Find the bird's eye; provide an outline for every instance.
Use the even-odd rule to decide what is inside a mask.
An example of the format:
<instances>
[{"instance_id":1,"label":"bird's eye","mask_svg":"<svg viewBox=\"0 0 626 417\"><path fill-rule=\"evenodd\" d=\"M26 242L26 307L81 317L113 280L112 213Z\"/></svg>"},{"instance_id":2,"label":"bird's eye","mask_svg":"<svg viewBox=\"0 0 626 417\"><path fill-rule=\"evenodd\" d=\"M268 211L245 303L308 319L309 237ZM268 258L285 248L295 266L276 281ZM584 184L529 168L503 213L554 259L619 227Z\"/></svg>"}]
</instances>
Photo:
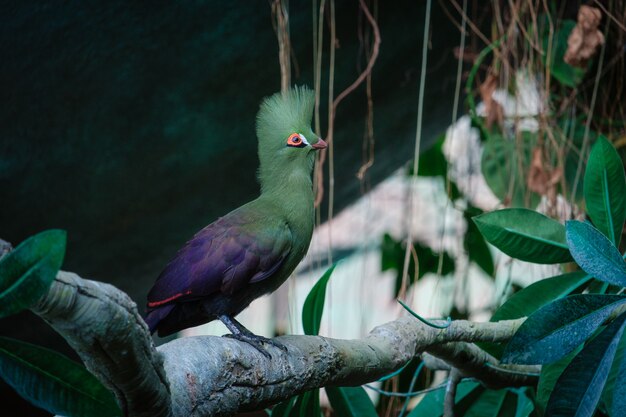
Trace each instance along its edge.
<instances>
[{"instance_id":1,"label":"bird's eye","mask_svg":"<svg viewBox=\"0 0 626 417\"><path fill-rule=\"evenodd\" d=\"M296 147L302 147L306 146L306 142L305 141L301 136L301 135L297 133L293 133L288 137L287 142L287 146Z\"/></svg>"}]
</instances>

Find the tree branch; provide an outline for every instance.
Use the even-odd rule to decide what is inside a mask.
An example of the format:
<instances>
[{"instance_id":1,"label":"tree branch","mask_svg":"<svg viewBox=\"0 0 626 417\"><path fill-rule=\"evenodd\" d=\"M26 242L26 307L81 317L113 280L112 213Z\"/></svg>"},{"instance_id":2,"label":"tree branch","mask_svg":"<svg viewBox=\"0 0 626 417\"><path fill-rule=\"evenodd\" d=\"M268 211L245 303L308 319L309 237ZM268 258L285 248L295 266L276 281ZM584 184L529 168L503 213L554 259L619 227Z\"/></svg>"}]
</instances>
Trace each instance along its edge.
<instances>
[{"instance_id":1,"label":"tree branch","mask_svg":"<svg viewBox=\"0 0 626 417\"><path fill-rule=\"evenodd\" d=\"M434 345L428 348L428 352L442 360L459 371L462 377L472 377L477 379L486 386L490 388L497 389L514 386L512 387L534 385L538 382L540 367L529 365L500 365L498 360L475 345L463 342L458 342L454 343L443 343L438 345Z\"/></svg>"},{"instance_id":2,"label":"tree branch","mask_svg":"<svg viewBox=\"0 0 626 417\"><path fill-rule=\"evenodd\" d=\"M455 413L454 409L457 389L459 383L462 379L461 373L457 368L453 368L450 372L446 386L446 391L444 401L444 412L443 417L455 417Z\"/></svg>"},{"instance_id":3,"label":"tree branch","mask_svg":"<svg viewBox=\"0 0 626 417\"><path fill-rule=\"evenodd\" d=\"M500 369L496 360L469 342L485 341L499 342L508 340L525 319L492 323L452 322L448 328L438 329L427 326L411 317L404 317L376 328L362 340L341 340L315 336L283 336L278 339L289 349L285 352L272 346L267 347L273 358L268 359L250 345L228 338L208 336L177 339L155 349L147 328L129 297L113 286L83 279L72 273L60 272L50 290L33 309L67 339L93 373L115 393L126 416L228 416L240 411L254 410L287 399L296 394L324 386L355 386L373 381L399 368L416 355L427 351L459 370L464 378L470 376L490 386L534 384L536 377Z\"/></svg>"},{"instance_id":4,"label":"tree branch","mask_svg":"<svg viewBox=\"0 0 626 417\"><path fill-rule=\"evenodd\" d=\"M77 352L89 370L113 391L125 416L165 417L170 415L170 398L167 382L160 355L156 351L146 325L139 314L135 304L126 294L115 287L108 284L82 279L77 274L60 271L50 289L32 309L62 335Z\"/></svg>"}]
</instances>

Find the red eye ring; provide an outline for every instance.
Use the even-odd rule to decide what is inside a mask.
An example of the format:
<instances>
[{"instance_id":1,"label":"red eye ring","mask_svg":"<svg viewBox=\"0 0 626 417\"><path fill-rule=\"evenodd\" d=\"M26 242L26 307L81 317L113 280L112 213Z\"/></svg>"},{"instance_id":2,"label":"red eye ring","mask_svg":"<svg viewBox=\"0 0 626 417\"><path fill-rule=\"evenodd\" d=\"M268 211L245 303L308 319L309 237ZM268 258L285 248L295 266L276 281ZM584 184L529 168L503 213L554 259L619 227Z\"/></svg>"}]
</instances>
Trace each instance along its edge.
<instances>
[{"instance_id":1,"label":"red eye ring","mask_svg":"<svg viewBox=\"0 0 626 417\"><path fill-rule=\"evenodd\" d=\"M290 146L301 146L303 142L302 139L298 133L294 133L290 135L287 141L287 145Z\"/></svg>"}]
</instances>

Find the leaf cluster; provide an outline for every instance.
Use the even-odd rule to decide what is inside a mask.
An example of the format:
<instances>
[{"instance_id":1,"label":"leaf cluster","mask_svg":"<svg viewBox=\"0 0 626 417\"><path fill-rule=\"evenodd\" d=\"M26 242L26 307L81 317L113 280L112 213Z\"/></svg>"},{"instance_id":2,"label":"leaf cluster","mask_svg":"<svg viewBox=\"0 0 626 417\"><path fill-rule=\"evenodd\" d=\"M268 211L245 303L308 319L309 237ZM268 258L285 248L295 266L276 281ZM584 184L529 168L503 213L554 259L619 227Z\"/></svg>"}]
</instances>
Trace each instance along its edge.
<instances>
[{"instance_id":1,"label":"leaf cluster","mask_svg":"<svg viewBox=\"0 0 626 417\"><path fill-rule=\"evenodd\" d=\"M566 273L539 281L521 290L500 307L492 317L494 321L529 316L503 351L497 346L482 346L506 363L543 365L535 404L537 411L548 416L591 416L598 409L610 416L621 416L626 408L626 398L623 391L626 384L626 364L623 360L623 333L626 322L626 296L621 293L626 284L626 263L618 249L626 214L626 180L622 163L616 151L604 137L599 137L591 151L584 180L584 194L590 222L572 220L563 224L528 209L507 209L481 215L473 219L489 243L511 256L530 262L545 264L575 261L583 271Z\"/></svg>"}]
</instances>

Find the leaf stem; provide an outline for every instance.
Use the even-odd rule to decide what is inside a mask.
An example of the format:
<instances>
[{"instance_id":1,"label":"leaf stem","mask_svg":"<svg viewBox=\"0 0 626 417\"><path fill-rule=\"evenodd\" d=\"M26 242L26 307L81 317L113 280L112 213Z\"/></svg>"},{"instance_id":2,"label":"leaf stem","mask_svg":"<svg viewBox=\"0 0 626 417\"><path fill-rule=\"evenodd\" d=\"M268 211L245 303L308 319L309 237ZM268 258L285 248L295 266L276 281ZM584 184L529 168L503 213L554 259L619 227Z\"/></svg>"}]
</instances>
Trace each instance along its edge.
<instances>
[{"instance_id":1,"label":"leaf stem","mask_svg":"<svg viewBox=\"0 0 626 417\"><path fill-rule=\"evenodd\" d=\"M446 317L446 324L442 325L439 325L429 321L426 319L422 317L409 308L405 303L398 299L397 301L401 304L403 308L404 308L413 316L423 323L431 327L439 329L444 329L449 327L452 321L450 317Z\"/></svg>"}]
</instances>

